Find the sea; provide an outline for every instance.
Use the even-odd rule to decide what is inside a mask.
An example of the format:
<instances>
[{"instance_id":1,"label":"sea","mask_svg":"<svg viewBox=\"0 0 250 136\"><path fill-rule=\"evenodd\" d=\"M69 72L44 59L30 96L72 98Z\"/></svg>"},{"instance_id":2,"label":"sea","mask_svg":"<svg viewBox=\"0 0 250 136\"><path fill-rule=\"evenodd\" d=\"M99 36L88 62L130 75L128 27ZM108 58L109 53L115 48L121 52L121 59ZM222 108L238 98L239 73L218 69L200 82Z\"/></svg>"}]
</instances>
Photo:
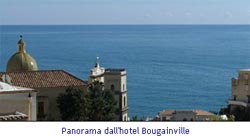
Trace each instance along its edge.
<instances>
[{"instance_id":1,"label":"sea","mask_svg":"<svg viewBox=\"0 0 250 136\"><path fill-rule=\"evenodd\" d=\"M0 25L0 71L5 71L7 61L17 50L17 42L21 34L26 43L26 49L37 61L40 70L62 69L84 80L88 79L91 70L94 66L97 55L100 59L100 65L106 68L125 68L127 72L128 103L129 109L129 116L148 117L154 117L161 111L167 109L179 109L186 110L199 109L217 112L223 107L227 107L227 102L231 94L231 77L238 77L238 70L250 68L250 25L20 25Z\"/></svg>"}]
</instances>

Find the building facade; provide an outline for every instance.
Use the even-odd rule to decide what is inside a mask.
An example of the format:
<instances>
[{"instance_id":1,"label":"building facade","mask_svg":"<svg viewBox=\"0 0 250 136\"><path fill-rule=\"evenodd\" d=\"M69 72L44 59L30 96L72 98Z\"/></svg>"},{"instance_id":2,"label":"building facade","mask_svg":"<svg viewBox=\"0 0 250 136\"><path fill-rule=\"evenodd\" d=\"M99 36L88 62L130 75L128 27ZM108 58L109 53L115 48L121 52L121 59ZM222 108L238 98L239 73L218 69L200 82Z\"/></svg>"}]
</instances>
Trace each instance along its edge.
<instances>
[{"instance_id":1,"label":"building facade","mask_svg":"<svg viewBox=\"0 0 250 136\"><path fill-rule=\"evenodd\" d=\"M33 89L21 87L13 86L3 82L0 82L0 121L35 121L37 120L36 111L36 99L37 91Z\"/></svg>"},{"instance_id":2,"label":"building facade","mask_svg":"<svg viewBox=\"0 0 250 136\"><path fill-rule=\"evenodd\" d=\"M249 119L250 115L250 69L243 69L238 71L238 78L232 78L232 86L231 97L228 102L229 108L229 113L232 114L240 114L246 116L248 116L248 121L250 118ZM242 112L240 113L235 113L237 112Z\"/></svg>"},{"instance_id":3,"label":"building facade","mask_svg":"<svg viewBox=\"0 0 250 136\"><path fill-rule=\"evenodd\" d=\"M117 109L119 109L116 116L117 120L126 121L128 121L128 104L127 97L128 99L127 90L127 78L126 76L127 74L125 69L107 69L105 70L104 79L104 88L113 91L115 94L115 99L117 102Z\"/></svg>"}]
</instances>

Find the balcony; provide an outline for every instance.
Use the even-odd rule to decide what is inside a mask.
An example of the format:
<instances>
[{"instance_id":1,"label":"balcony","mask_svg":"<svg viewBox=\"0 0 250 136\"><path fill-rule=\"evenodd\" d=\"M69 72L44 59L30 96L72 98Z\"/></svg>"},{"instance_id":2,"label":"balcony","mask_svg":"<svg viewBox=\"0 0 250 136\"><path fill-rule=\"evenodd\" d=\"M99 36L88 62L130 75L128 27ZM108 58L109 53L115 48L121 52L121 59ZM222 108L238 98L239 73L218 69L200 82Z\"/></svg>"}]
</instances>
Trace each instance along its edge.
<instances>
[{"instance_id":1,"label":"balcony","mask_svg":"<svg viewBox=\"0 0 250 136\"><path fill-rule=\"evenodd\" d=\"M246 107L250 106L250 103L240 101L230 100L228 101L229 105L237 105L241 106Z\"/></svg>"}]
</instances>

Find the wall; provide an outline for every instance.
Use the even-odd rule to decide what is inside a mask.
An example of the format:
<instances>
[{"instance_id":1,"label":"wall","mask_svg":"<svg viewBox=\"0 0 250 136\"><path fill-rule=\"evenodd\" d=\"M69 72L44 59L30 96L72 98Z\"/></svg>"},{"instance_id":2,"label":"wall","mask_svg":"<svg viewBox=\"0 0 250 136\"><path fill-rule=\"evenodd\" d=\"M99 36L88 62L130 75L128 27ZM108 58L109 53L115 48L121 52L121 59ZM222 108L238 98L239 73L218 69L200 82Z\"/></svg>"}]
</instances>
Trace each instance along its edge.
<instances>
[{"instance_id":1,"label":"wall","mask_svg":"<svg viewBox=\"0 0 250 136\"><path fill-rule=\"evenodd\" d=\"M29 99L28 94L29 96L29 93L25 93L5 94L0 94L0 105L1 113L11 113L17 111L26 114L29 118L29 120L31 120L35 121L37 119L36 116L36 94L34 91L32 94L31 92L32 99Z\"/></svg>"},{"instance_id":2,"label":"wall","mask_svg":"<svg viewBox=\"0 0 250 136\"><path fill-rule=\"evenodd\" d=\"M232 81L232 95L231 99L234 99L234 96L236 96L236 100L239 101L246 102L250 101L248 100L250 95L250 71L239 71L239 74L238 79L233 78Z\"/></svg>"}]
</instances>

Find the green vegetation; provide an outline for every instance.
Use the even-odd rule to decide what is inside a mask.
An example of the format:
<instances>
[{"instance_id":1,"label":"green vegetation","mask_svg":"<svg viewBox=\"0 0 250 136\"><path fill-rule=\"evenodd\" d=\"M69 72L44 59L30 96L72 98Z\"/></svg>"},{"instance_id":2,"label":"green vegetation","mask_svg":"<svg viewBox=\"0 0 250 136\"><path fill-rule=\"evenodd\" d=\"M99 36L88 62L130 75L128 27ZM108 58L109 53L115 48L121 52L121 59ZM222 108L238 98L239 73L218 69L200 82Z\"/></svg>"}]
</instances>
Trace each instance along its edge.
<instances>
[{"instance_id":1,"label":"green vegetation","mask_svg":"<svg viewBox=\"0 0 250 136\"><path fill-rule=\"evenodd\" d=\"M61 115L61 119L64 121L79 121L88 120L88 113L89 107L88 109L89 104L88 100L86 96L87 96L83 91L72 88L68 88L65 94L60 94L57 99L58 108L59 108Z\"/></svg>"},{"instance_id":2,"label":"green vegetation","mask_svg":"<svg viewBox=\"0 0 250 136\"><path fill-rule=\"evenodd\" d=\"M131 121L145 121L146 120L146 116L139 117L136 115L132 117Z\"/></svg>"},{"instance_id":3,"label":"green vegetation","mask_svg":"<svg viewBox=\"0 0 250 136\"><path fill-rule=\"evenodd\" d=\"M113 92L109 90L103 90L103 85L98 82L94 82L90 87L90 91L89 95L90 105L91 105L89 111L90 111L89 114L90 120L95 121L110 121L115 120L115 113L116 109L115 107L116 103Z\"/></svg>"},{"instance_id":4,"label":"green vegetation","mask_svg":"<svg viewBox=\"0 0 250 136\"><path fill-rule=\"evenodd\" d=\"M234 115L230 115L227 119L227 120L224 119L220 116L216 115L212 117L212 121L235 121L235 119Z\"/></svg>"},{"instance_id":5,"label":"green vegetation","mask_svg":"<svg viewBox=\"0 0 250 136\"><path fill-rule=\"evenodd\" d=\"M59 110L61 114L61 119L64 121L110 121L115 120L115 111L116 103L113 92L108 90L104 90L102 84L98 82L94 82L94 83L90 85L89 90L88 92L85 92L78 89L72 88L68 88L64 94L60 94L57 99L57 102Z\"/></svg>"}]
</instances>

